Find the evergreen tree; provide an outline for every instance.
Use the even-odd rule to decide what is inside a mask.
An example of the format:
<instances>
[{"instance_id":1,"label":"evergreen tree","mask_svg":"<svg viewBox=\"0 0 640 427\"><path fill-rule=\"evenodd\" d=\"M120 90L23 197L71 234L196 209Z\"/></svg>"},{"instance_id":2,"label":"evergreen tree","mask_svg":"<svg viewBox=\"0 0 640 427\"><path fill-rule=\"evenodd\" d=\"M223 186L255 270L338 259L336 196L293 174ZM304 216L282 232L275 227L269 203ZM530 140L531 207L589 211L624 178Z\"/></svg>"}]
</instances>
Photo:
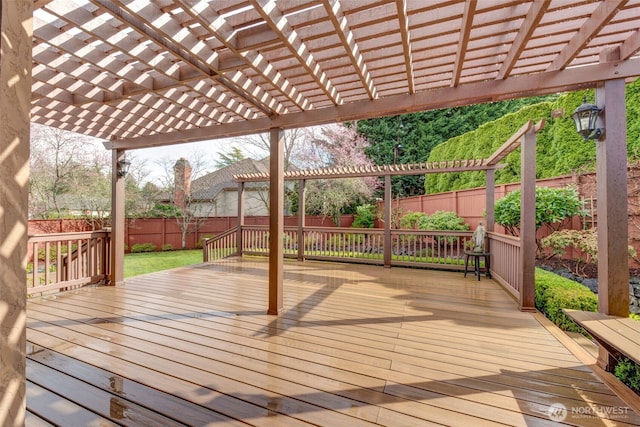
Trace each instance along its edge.
<instances>
[{"instance_id":1,"label":"evergreen tree","mask_svg":"<svg viewBox=\"0 0 640 427\"><path fill-rule=\"evenodd\" d=\"M447 140L474 130L485 123L495 120L509 113L517 111L525 106L556 99L557 95L511 100L439 110L426 111L398 116L393 116L357 121L357 130L372 143L366 152L376 165L399 163L416 163L428 161L432 149ZM402 176L392 178L392 191L394 195L407 196L424 194L424 176ZM401 145L401 151L395 149Z\"/></svg>"}]
</instances>

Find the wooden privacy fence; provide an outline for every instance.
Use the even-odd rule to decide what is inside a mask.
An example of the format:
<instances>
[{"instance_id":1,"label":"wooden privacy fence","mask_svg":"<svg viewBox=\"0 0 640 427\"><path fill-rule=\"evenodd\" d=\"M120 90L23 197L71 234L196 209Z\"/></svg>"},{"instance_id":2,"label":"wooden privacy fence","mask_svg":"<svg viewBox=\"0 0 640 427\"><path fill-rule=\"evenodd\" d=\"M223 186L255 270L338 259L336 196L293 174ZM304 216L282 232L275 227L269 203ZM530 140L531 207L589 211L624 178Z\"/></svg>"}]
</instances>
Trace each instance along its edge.
<instances>
[{"instance_id":1,"label":"wooden privacy fence","mask_svg":"<svg viewBox=\"0 0 640 427\"><path fill-rule=\"evenodd\" d=\"M27 295L51 291L56 291L106 281L110 271L109 261L110 245L110 233L104 230L89 232L48 234L30 236L28 240L29 252L33 254L33 261L27 266Z\"/></svg>"}]
</instances>

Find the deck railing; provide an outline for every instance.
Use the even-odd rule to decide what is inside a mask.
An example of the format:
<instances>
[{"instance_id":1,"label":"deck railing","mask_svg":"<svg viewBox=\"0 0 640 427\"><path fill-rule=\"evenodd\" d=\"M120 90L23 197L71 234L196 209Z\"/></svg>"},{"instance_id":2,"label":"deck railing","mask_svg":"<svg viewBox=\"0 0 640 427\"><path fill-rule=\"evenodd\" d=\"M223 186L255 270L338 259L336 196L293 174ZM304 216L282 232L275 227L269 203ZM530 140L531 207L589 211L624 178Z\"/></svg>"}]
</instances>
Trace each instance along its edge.
<instances>
[{"instance_id":1,"label":"deck railing","mask_svg":"<svg viewBox=\"0 0 640 427\"><path fill-rule=\"evenodd\" d=\"M299 248L298 227L284 227L283 250L285 257L303 259L327 260L384 265L384 230L324 227L303 227L303 247ZM464 250L466 242L472 239L472 232L468 231L455 232L451 231L395 230L391 230L391 266L424 267L451 270L464 270ZM519 300L522 290L520 271L520 238L489 232L488 236L490 244L492 277ZM242 229L242 254L267 256L269 252L269 234L268 227L263 225L244 225ZM237 229L235 228L204 242L204 256L205 262L240 253L237 249Z\"/></svg>"},{"instance_id":2,"label":"deck railing","mask_svg":"<svg viewBox=\"0 0 640 427\"><path fill-rule=\"evenodd\" d=\"M33 235L28 238L29 253L32 254L33 260L27 267L27 293L30 294L74 288L107 280L110 270L109 262L110 244L110 232L102 231Z\"/></svg>"},{"instance_id":3,"label":"deck railing","mask_svg":"<svg viewBox=\"0 0 640 427\"><path fill-rule=\"evenodd\" d=\"M520 239L516 237L494 233L488 233L490 241L491 265L492 277L501 284L510 292L511 292L518 301L522 292L523 286L520 271L521 267L520 254L521 248L520 243Z\"/></svg>"},{"instance_id":4,"label":"deck railing","mask_svg":"<svg viewBox=\"0 0 640 427\"><path fill-rule=\"evenodd\" d=\"M284 227L283 250L285 256L291 258L356 262L382 265L384 261L384 229L366 229L323 227L305 227L303 231L303 245L299 248L298 227ZM391 230L391 264L398 266L416 266L460 270L464 268L464 246L466 241L471 239L472 233L468 231L457 232L449 231ZM269 255L269 231L267 226L246 225L242 227L242 253L248 255ZM204 256L205 262L236 254L236 228L204 242Z\"/></svg>"},{"instance_id":5,"label":"deck railing","mask_svg":"<svg viewBox=\"0 0 640 427\"><path fill-rule=\"evenodd\" d=\"M237 227L234 227L216 236L203 241L203 261L207 262L225 258L237 254Z\"/></svg>"}]
</instances>

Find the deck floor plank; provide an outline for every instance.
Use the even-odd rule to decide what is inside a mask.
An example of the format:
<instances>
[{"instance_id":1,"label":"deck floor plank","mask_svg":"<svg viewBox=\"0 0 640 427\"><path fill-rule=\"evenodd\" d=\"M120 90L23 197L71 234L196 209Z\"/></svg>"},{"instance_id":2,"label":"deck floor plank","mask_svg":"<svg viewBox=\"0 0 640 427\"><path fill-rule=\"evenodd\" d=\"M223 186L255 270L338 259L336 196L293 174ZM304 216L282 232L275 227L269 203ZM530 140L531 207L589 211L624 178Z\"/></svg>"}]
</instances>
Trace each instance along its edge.
<instances>
[{"instance_id":1,"label":"deck floor plank","mask_svg":"<svg viewBox=\"0 0 640 427\"><path fill-rule=\"evenodd\" d=\"M73 427L116 427L119 425L106 418L102 417L78 404L65 398L51 390L39 386L27 380L26 387L26 395L28 403L28 411L36 416L37 423L43 420L53 425ZM25 422L30 421L32 417L27 417Z\"/></svg>"},{"instance_id":2,"label":"deck floor plank","mask_svg":"<svg viewBox=\"0 0 640 427\"><path fill-rule=\"evenodd\" d=\"M59 372L59 375L67 375L111 394L115 397L119 397L134 402L159 414L187 425L198 425L202 426L211 424L237 427L247 425L231 418L214 412L180 397L114 374L105 370L81 361L47 349L43 349L29 354L29 360L48 367Z\"/></svg>"},{"instance_id":3,"label":"deck floor plank","mask_svg":"<svg viewBox=\"0 0 640 427\"><path fill-rule=\"evenodd\" d=\"M176 269L127 279L124 286L86 288L48 297L29 300L27 339L41 350L29 355L30 370L53 370L67 382L80 381L82 386L98 389L97 395L128 399L150 417L168 417L180 423L194 425L232 425L236 422L262 426L333 425L511 425L534 426L557 425L548 414L553 404L568 407L566 423L573 425L640 425L640 417L631 411L620 415L618 419L570 413L572 408L599 408L604 411L627 406L530 314L518 311L516 303L493 280L465 278L460 273L316 262L285 262L284 311L280 317L266 316L267 262L253 258L236 258L220 262ZM118 378L132 392L123 397L109 388L109 378ZM81 395L54 395L71 405L92 407ZM50 420L31 408L30 399L27 406L39 419ZM165 405L179 409L162 411Z\"/></svg>"}]
</instances>

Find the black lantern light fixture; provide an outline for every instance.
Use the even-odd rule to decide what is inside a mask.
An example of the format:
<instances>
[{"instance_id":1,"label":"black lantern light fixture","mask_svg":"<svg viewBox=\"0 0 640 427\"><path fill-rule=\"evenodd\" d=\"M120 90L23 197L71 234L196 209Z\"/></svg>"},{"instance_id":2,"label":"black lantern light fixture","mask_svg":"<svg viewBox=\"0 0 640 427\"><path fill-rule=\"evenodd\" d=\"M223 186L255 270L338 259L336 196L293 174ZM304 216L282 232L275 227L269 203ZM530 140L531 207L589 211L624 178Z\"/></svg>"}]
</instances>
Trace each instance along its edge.
<instances>
[{"instance_id":1,"label":"black lantern light fixture","mask_svg":"<svg viewBox=\"0 0 640 427\"><path fill-rule=\"evenodd\" d=\"M120 177L126 177L127 174L129 170L131 163L130 161L125 158L121 159L123 160L118 160L117 163L117 176Z\"/></svg>"},{"instance_id":2,"label":"black lantern light fixture","mask_svg":"<svg viewBox=\"0 0 640 427\"><path fill-rule=\"evenodd\" d=\"M400 144L396 144L394 147L393 152L394 150L394 164L397 164L398 158L398 157L402 155L404 150L403 151L403 146Z\"/></svg>"},{"instance_id":3,"label":"black lantern light fixture","mask_svg":"<svg viewBox=\"0 0 640 427\"><path fill-rule=\"evenodd\" d=\"M572 117L575 123L577 132L584 138L584 142L590 139L600 140L604 135L604 128L597 128L597 121L599 114L604 110L593 104L587 103L586 95L583 100L583 104L576 109L572 115Z\"/></svg>"}]
</instances>

